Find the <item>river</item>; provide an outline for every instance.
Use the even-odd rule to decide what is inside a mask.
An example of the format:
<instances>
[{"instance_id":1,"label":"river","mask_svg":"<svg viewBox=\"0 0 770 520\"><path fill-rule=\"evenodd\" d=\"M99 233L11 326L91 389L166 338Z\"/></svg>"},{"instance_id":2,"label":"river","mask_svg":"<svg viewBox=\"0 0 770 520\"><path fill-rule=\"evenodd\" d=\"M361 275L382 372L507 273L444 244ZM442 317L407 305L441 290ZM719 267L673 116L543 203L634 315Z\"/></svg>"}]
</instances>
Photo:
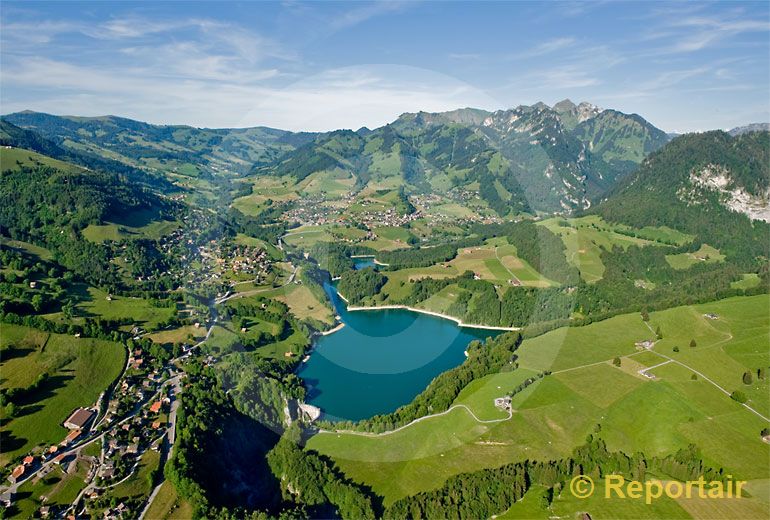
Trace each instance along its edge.
<instances>
[{"instance_id":1,"label":"river","mask_svg":"<svg viewBox=\"0 0 770 520\"><path fill-rule=\"evenodd\" d=\"M300 367L299 374L308 389L306 401L324 411L324 418L332 420L357 420L392 411L409 402L426 387L435 376L462 363L466 346L470 341L497 335L500 331L460 327L453 321L402 309L349 311L333 285L327 284L325 289L345 327L336 332L318 338L310 359ZM358 268L372 266L372 258L355 259Z\"/></svg>"}]
</instances>

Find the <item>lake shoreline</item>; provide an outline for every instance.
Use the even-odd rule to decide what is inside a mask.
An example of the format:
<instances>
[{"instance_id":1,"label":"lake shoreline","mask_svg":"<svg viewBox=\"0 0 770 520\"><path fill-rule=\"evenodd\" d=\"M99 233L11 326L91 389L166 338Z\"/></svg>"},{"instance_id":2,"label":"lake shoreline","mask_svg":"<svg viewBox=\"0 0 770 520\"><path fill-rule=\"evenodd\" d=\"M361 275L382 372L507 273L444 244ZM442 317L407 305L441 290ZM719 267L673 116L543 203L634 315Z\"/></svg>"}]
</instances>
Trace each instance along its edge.
<instances>
[{"instance_id":1,"label":"lake shoreline","mask_svg":"<svg viewBox=\"0 0 770 520\"><path fill-rule=\"evenodd\" d=\"M483 329L489 330L512 331L518 331L522 328L516 327L490 326L478 324L468 324L455 317L433 311L402 305L384 305L382 306L348 306L347 310L352 312L359 311L388 310L408 310L414 312L425 314L453 321L460 327ZM340 295L341 298L345 299Z\"/></svg>"},{"instance_id":2,"label":"lake shoreline","mask_svg":"<svg viewBox=\"0 0 770 520\"><path fill-rule=\"evenodd\" d=\"M351 259L364 258L371 258L376 265L384 266L388 266L391 264L384 263L377 260L375 255L351 255L350 257Z\"/></svg>"}]
</instances>

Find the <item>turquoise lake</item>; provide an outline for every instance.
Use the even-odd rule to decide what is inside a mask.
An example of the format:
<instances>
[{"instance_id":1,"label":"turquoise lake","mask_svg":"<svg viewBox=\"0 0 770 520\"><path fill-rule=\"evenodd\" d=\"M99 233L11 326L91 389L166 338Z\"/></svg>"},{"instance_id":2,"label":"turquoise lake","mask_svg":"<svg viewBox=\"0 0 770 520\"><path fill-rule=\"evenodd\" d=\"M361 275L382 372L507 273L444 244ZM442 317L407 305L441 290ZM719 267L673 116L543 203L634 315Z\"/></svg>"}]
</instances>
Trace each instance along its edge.
<instances>
[{"instance_id":1,"label":"turquoise lake","mask_svg":"<svg viewBox=\"0 0 770 520\"><path fill-rule=\"evenodd\" d=\"M307 391L306 402L322 409L327 420L357 420L392 411L409 402L426 387L435 376L462 363L466 346L470 341L498 335L500 331L460 327L453 321L406 310L373 310L349 312L333 286L326 284L325 289L345 326L340 330L327 336L319 337L309 360L301 365L298 374L304 381ZM370 266L371 259L358 259L355 264L360 268Z\"/></svg>"}]
</instances>

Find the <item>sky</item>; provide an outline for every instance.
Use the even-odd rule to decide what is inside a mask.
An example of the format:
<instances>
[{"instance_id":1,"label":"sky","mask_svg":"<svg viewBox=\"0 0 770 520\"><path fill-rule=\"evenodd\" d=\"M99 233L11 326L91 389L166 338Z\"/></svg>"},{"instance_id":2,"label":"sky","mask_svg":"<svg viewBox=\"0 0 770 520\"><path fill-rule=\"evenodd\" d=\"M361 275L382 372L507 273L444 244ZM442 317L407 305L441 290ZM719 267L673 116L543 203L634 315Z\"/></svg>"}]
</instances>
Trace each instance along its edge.
<instances>
[{"instance_id":1,"label":"sky","mask_svg":"<svg viewBox=\"0 0 770 520\"><path fill-rule=\"evenodd\" d=\"M8 113L27 109L57 114L92 116L111 114L159 124L186 124L202 127L267 126L291 130L323 131L341 128L378 127L406 112L448 110L465 107L499 110L542 101L550 105L567 98L639 115L668 132L700 131L770 121L770 2L487 2L384 1L370 2L63 2L4 2L0 3L0 113Z\"/></svg>"}]
</instances>

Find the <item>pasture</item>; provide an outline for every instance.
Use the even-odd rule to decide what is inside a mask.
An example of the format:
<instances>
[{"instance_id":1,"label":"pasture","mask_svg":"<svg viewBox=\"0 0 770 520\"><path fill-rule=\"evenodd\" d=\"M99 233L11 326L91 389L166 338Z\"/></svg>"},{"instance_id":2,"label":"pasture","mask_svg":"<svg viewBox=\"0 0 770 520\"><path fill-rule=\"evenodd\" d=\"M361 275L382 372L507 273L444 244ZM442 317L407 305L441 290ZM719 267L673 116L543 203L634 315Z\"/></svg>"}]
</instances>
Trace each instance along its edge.
<instances>
[{"instance_id":1,"label":"pasture","mask_svg":"<svg viewBox=\"0 0 770 520\"><path fill-rule=\"evenodd\" d=\"M40 166L47 166L61 171L75 173L83 173L88 170L79 166L52 158L29 150L17 148L2 148L0 151L0 171L17 170L22 167L33 168Z\"/></svg>"},{"instance_id":2,"label":"pasture","mask_svg":"<svg viewBox=\"0 0 770 520\"><path fill-rule=\"evenodd\" d=\"M663 456L694 442L701 450L706 463L723 468L737 478L753 480L770 478L770 467L755 462L770 458L770 445L761 441L758 433L768 423L739 405L704 378L692 379L692 367L711 378L740 378L743 368L766 361L768 353L766 338L769 330L767 296L735 298L703 305L680 307L651 314L651 325L661 324L664 338L650 351L639 351L633 343L655 337L638 314L623 315L586 326L558 329L538 337L525 340L518 352L520 369L476 380L463 390L457 400L481 414L484 421L506 416L492 407L493 396L531 374L546 370L554 372L514 396L512 419L479 424L462 408L445 415L429 418L397 432L379 436L327 433L311 437L307 447L331 457L348 477L372 487L388 503L407 495L439 487L448 476L526 459L549 459L567 456L599 424L609 449ZM681 346L677 360L685 364L669 363L652 370L658 379L650 380L637 373L638 369L658 364L672 356L670 344L684 340L673 329L673 323L680 330L694 330L698 347ZM707 312L720 313L719 324L696 322ZM758 393L750 393L752 405L763 405ZM613 357L621 356L621 367L613 366ZM574 505L565 504L563 515ZM682 322L689 315L695 323ZM725 357L713 357L722 350ZM738 366L726 363L731 358Z\"/></svg>"},{"instance_id":3,"label":"pasture","mask_svg":"<svg viewBox=\"0 0 770 520\"><path fill-rule=\"evenodd\" d=\"M179 497L173 484L169 481L164 481L158 493L147 511L147 518L151 519L164 520L172 519L177 520L187 520L192 518L192 509L189 503Z\"/></svg>"},{"instance_id":4,"label":"pasture","mask_svg":"<svg viewBox=\"0 0 770 520\"><path fill-rule=\"evenodd\" d=\"M564 243L568 262L577 267L583 279L588 282L594 282L602 278L605 267L601 260L601 251L619 247L626 250L630 245L643 246L663 246L686 243L693 239L689 236L667 227L636 229L624 225L607 223L597 215L577 218L565 219L557 217L548 219L538 223L560 237Z\"/></svg>"},{"instance_id":5,"label":"pasture","mask_svg":"<svg viewBox=\"0 0 770 520\"><path fill-rule=\"evenodd\" d=\"M108 240L117 241L125 239L138 238L158 239L170 234L181 226L181 222L174 220L165 220L160 218L160 214L156 208L146 208L123 215L116 216L106 223L102 225L91 224L82 231L84 237L93 242L103 242Z\"/></svg>"},{"instance_id":6,"label":"pasture","mask_svg":"<svg viewBox=\"0 0 770 520\"><path fill-rule=\"evenodd\" d=\"M16 416L7 419L2 428L3 453L0 457L0 466L4 466L18 456L39 445L46 445L60 442L68 432L60 425L75 408L92 405L100 393L108 387L120 374L125 362L125 348L118 344L106 341L52 334L21 326L2 324L0 332L0 345L3 353L0 365L3 376L0 389L29 388L41 374L47 374L47 379L36 389L19 397L16 406Z\"/></svg>"},{"instance_id":7,"label":"pasture","mask_svg":"<svg viewBox=\"0 0 770 520\"><path fill-rule=\"evenodd\" d=\"M175 315L176 310L172 308L153 306L151 302L144 299L111 295L107 300L108 294L98 288L87 287L87 299L77 304L76 308L79 315L85 317L93 317L98 316L104 319L112 320L124 318L128 318L146 328L154 328Z\"/></svg>"},{"instance_id":8,"label":"pasture","mask_svg":"<svg viewBox=\"0 0 770 520\"><path fill-rule=\"evenodd\" d=\"M699 262L712 263L722 262L726 256L721 254L719 250L707 244L702 244L698 251L690 253L683 253L672 255L666 255L666 260L672 268L680 270L687 269Z\"/></svg>"}]
</instances>

